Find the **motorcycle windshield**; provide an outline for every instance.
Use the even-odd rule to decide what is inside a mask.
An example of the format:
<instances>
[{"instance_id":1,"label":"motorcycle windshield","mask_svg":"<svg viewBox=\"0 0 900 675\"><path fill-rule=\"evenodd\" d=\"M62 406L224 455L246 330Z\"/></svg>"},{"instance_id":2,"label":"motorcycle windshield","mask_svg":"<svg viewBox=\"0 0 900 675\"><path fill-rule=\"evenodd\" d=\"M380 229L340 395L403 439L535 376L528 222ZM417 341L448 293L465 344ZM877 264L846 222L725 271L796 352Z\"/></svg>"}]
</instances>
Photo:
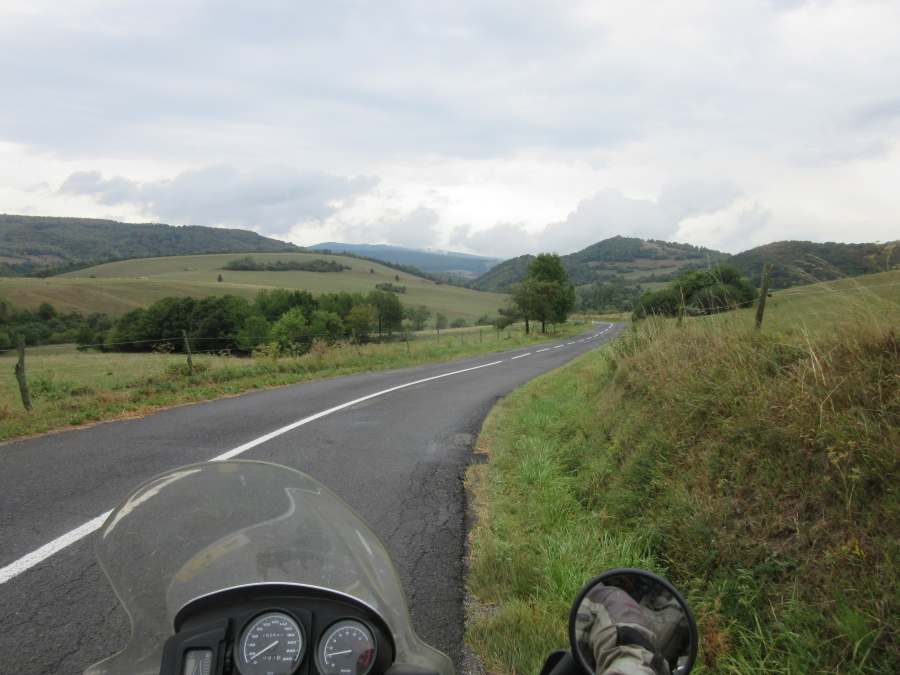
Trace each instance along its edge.
<instances>
[{"instance_id":1,"label":"motorcycle windshield","mask_svg":"<svg viewBox=\"0 0 900 675\"><path fill-rule=\"evenodd\" d=\"M139 675L159 673L163 644L174 632L175 613L194 599L230 588L262 583L285 583L330 590L358 600L377 612L388 625L395 643L395 663L422 666L449 675L454 671L448 659L415 636L396 569L378 535L346 504L317 481L299 471L251 460L193 464L161 474L138 487L114 510L95 537L96 556L132 622L132 634L124 651L85 670L86 675Z\"/></svg>"}]
</instances>

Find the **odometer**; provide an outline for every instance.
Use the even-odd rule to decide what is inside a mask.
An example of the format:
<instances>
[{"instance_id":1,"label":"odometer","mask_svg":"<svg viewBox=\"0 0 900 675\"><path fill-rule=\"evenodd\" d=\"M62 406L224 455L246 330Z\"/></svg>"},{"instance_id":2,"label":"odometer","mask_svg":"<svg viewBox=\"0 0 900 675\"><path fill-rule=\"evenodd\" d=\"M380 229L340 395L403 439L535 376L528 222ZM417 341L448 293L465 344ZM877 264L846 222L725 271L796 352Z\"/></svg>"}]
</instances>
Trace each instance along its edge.
<instances>
[{"instance_id":1,"label":"odometer","mask_svg":"<svg viewBox=\"0 0 900 675\"><path fill-rule=\"evenodd\" d=\"M239 672L243 675L292 675L300 664L305 647L302 629L293 618L282 612L269 612L255 618L242 632L236 655Z\"/></svg>"}]
</instances>

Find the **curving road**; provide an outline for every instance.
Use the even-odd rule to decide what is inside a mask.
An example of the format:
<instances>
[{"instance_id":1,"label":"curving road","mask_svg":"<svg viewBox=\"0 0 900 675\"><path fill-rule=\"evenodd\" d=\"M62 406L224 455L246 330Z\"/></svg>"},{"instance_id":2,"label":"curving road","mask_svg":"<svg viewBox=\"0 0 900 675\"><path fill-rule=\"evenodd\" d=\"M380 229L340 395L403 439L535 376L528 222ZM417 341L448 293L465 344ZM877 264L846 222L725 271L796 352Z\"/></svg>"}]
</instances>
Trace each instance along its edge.
<instances>
[{"instance_id":1,"label":"curving road","mask_svg":"<svg viewBox=\"0 0 900 675\"><path fill-rule=\"evenodd\" d=\"M463 556L466 531L463 480L466 466L473 460L473 445L485 417L497 400L526 382L617 336L624 324L597 324L577 338L448 363L324 380L166 410L141 419L126 420L10 443L0 450L0 671L21 674L76 673L122 647L129 631L128 621L93 557L91 532L99 526L100 518L143 480L176 466L230 456L274 462L298 469L316 477L361 513L385 541L399 569L416 630L423 639L451 656L459 669L463 667Z\"/></svg>"}]
</instances>

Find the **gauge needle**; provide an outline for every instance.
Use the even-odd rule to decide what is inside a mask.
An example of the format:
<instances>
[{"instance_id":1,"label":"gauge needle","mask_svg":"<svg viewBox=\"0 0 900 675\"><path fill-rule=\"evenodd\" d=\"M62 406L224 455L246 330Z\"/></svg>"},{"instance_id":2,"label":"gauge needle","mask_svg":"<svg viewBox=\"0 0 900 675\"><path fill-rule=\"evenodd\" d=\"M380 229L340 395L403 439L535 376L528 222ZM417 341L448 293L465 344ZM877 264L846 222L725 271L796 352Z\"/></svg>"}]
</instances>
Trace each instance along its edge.
<instances>
[{"instance_id":1,"label":"gauge needle","mask_svg":"<svg viewBox=\"0 0 900 675\"><path fill-rule=\"evenodd\" d=\"M274 647L280 643L277 640L271 644L267 647L253 655L252 659L256 659L257 658Z\"/></svg>"},{"instance_id":2,"label":"gauge needle","mask_svg":"<svg viewBox=\"0 0 900 675\"><path fill-rule=\"evenodd\" d=\"M336 652L332 652L329 656L336 656L348 654L352 652L352 650L343 650L345 651Z\"/></svg>"}]
</instances>

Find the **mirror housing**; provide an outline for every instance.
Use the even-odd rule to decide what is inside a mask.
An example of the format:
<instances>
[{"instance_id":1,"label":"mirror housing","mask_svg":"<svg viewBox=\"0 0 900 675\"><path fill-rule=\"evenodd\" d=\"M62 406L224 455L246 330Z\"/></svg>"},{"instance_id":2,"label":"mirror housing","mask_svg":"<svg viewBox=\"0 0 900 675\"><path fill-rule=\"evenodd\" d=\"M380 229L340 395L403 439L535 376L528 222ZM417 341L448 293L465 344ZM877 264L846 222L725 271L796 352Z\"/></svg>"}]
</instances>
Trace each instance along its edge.
<instances>
[{"instance_id":1,"label":"mirror housing","mask_svg":"<svg viewBox=\"0 0 900 675\"><path fill-rule=\"evenodd\" d=\"M569 633L572 655L583 675L598 675L595 667L599 657L606 669L616 658L630 658L634 664L643 661L662 674L687 675L693 667L698 651L698 633L696 621L685 599L672 584L656 574L633 568L619 568L603 573L587 583L577 597L570 612Z\"/></svg>"}]
</instances>

